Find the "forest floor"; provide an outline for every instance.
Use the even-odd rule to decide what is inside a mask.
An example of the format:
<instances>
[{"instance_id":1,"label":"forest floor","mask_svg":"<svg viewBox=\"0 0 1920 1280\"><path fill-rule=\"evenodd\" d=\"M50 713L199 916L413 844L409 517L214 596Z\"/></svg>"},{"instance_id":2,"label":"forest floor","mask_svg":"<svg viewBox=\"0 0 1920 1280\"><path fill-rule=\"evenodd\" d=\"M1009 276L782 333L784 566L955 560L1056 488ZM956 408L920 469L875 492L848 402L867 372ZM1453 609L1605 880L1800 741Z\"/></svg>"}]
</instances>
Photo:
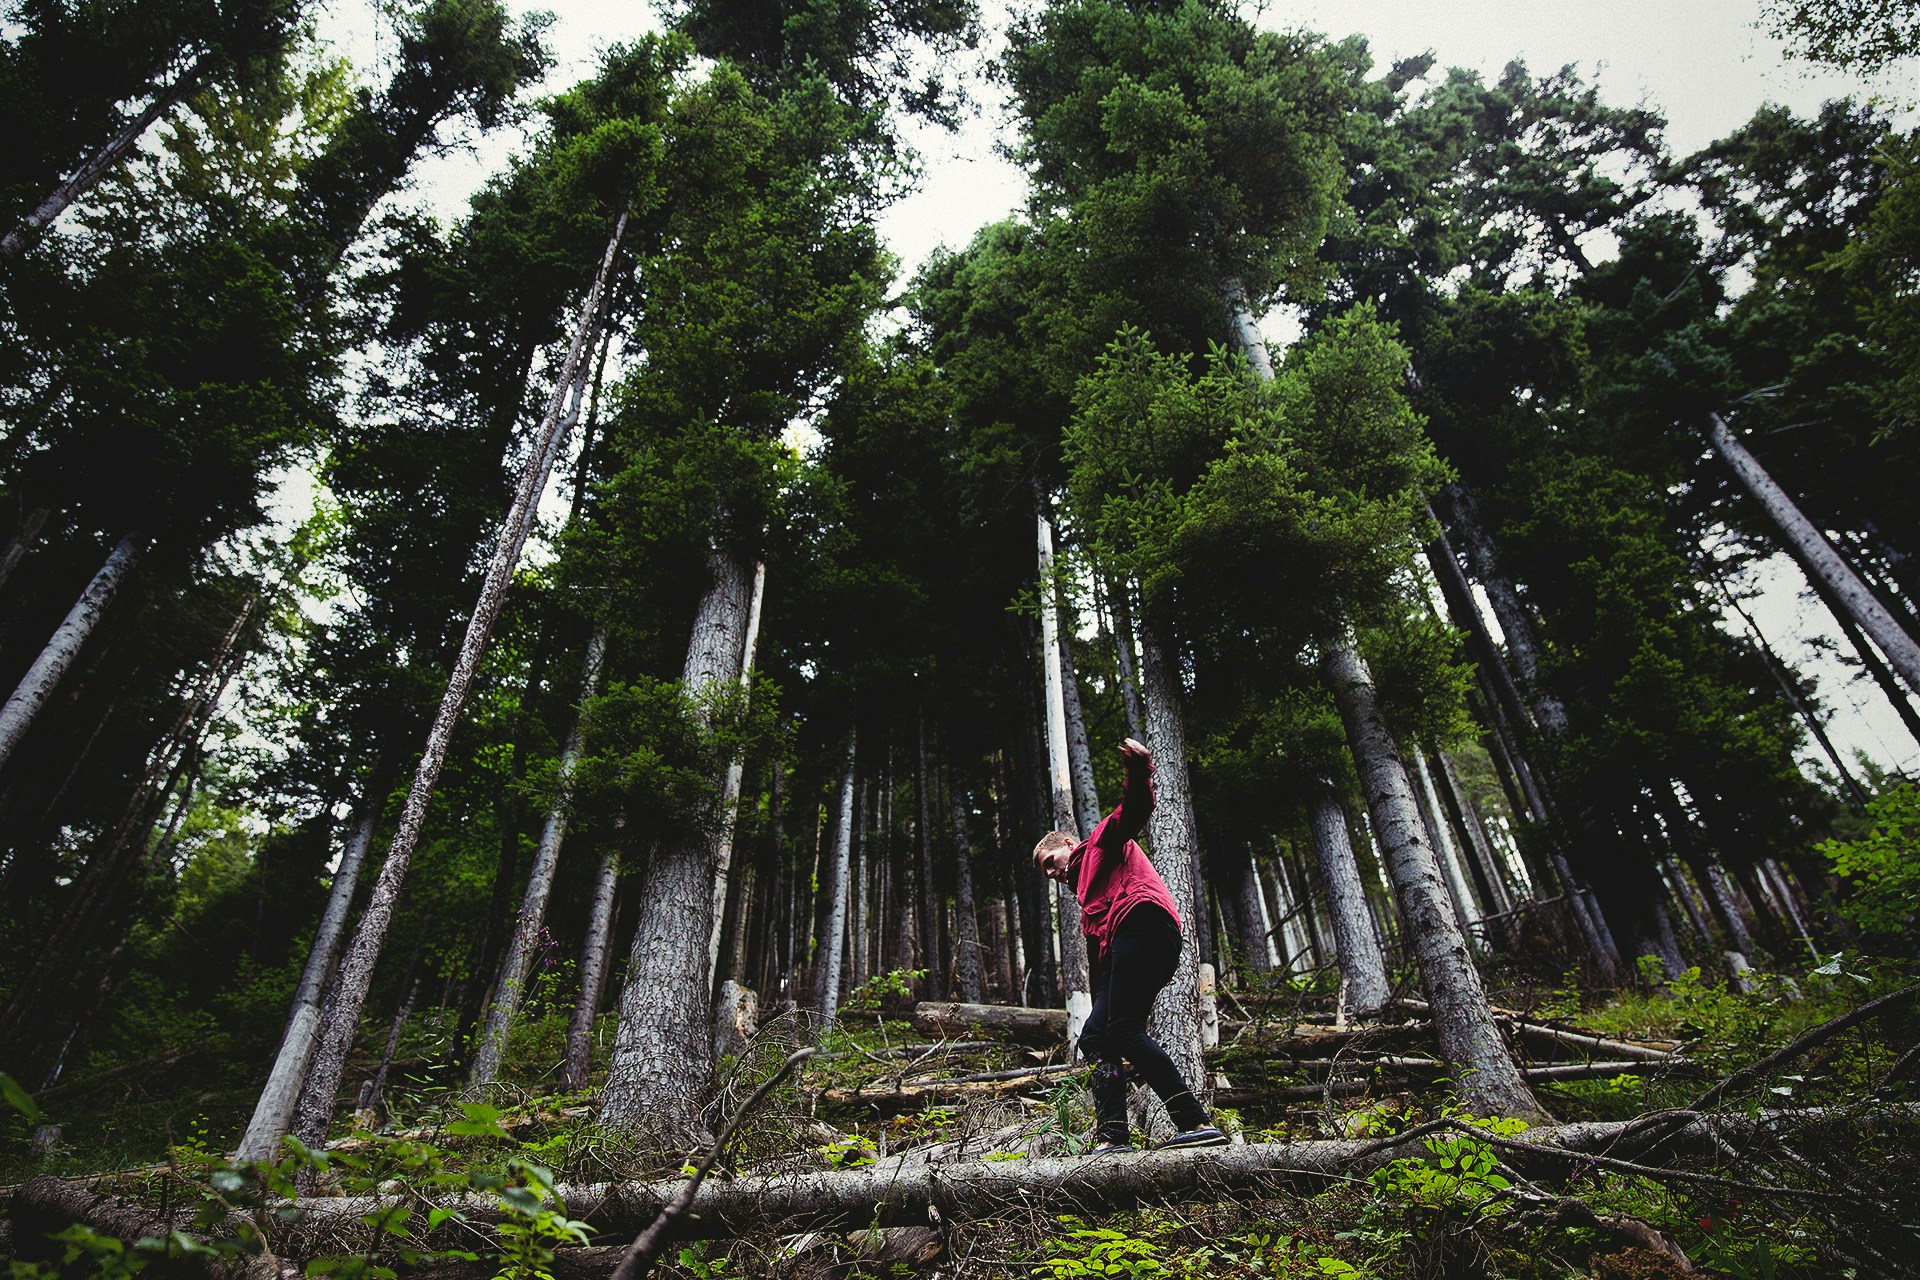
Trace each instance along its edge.
<instances>
[{"instance_id":1,"label":"forest floor","mask_svg":"<svg viewBox=\"0 0 1920 1280\"><path fill-rule=\"evenodd\" d=\"M732 1276L1154 1277L1762 1277L1920 1275L1919 1001L1902 996L1914 974L1849 959L1739 994L1697 976L1583 1006L1576 989L1536 991L1507 1011L1507 1027L1557 1125L1533 1130L1466 1114L1433 1061L1417 1001L1366 1027L1337 1026L1326 1003L1285 985L1222 996L1223 1044L1208 1055L1231 1148L1119 1158L1084 1155L1091 1114L1085 1074L1057 1045L926 1034L906 1018L857 1005L824 1028L791 1013L769 1021L724 1071L716 1128L802 1043L817 1051L743 1118L716 1174L660 1260L660 1273L704 1280ZM185 1051L103 1069L37 1101L62 1127L51 1152L44 1118L13 1117L0 1164L13 1215L0 1254L18 1254L12 1277L156 1274L580 1278L611 1274L623 1248L680 1184L692 1155L614 1141L593 1125L590 1096L545 1092L565 1015L556 1009L517 1031L510 1080L477 1101L452 1090L429 1016L392 1063L381 1123L272 1165L233 1170L221 1159L253 1099Z\"/></svg>"}]
</instances>

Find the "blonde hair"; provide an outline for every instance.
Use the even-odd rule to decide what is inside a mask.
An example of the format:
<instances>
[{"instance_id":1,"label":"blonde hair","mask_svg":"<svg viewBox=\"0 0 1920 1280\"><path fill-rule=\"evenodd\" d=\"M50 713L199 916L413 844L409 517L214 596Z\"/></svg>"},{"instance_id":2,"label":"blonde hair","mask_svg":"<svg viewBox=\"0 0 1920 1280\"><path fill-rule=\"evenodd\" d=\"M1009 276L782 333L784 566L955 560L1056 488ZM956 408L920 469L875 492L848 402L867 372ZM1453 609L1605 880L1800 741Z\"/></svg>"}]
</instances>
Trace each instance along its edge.
<instances>
[{"instance_id":1,"label":"blonde hair","mask_svg":"<svg viewBox=\"0 0 1920 1280\"><path fill-rule=\"evenodd\" d=\"M1043 854L1061 846L1070 850L1080 842L1078 837L1072 833L1060 830L1053 830L1044 835L1034 846L1032 855L1036 866Z\"/></svg>"}]
</instances>

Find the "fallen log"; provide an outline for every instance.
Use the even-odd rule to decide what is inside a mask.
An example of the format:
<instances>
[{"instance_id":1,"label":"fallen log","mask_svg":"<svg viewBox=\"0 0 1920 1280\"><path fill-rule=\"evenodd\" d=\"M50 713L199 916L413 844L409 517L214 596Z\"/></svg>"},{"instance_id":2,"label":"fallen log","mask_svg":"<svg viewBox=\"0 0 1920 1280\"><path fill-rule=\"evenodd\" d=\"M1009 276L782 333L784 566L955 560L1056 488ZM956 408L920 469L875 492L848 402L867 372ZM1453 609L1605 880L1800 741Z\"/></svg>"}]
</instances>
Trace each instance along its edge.
<instances>
[{"instance_id":1,"label":"fallen log","mask_svg":"<svg viewBox=\"0 0 1920 1280\"><path fill-rule=\"evenodd\" d=\"M912 1111L944 1101L975 1101L1016 1094L1041 1078L1044 1072L1028 1069L1001 1079L956 1081L884 1082L854 1087L823 1090L814 1095L820 1104L837 1107L866 1107L889 1113ZM1063 1066L1051 1069L1051 1073L1063 1072L1072 1068Z\"/></svg>"},{"instance_id":2,"label":"fallen log","mask_svg":"<svg viewBox=\"0 0 1920 1280\"><path fill-rule=\"evenodd\" d=\"M1040 1045L1064 1044L1067 1032L1066 1010L1011 1006L923 1001L916 1005L910 1023L916 1031L929 1036L953 1036L959 1033L990 1034L1021 1043Z\"/></svg>"},{"instance_id":3,"label":"fallen log","mask_svg":"<svg viewBox=\"0 0 1920 1280\"><path fill-rule=\"evenodd\" d=\"M704 1182L692 1200L681 1235L714 1238L756 1233L925 1225L934 1211L946 1222L999 1214L1014 1206L1044 1213L1098 1213L1150 1203L1175 1203L1313 1190L1364 1175L1394 1159L1417 1153L1423 1125L1395 1138L1371 1141L1337 1139L1179 1150L1144 1154L929 1162L910 1153L858 1169ZM1766 1112L1753 1116L1669 1111L1630 1120L1540 1126L1515 1139L1486 1139L1524 1169L1542 1172L1599 1161L1612 1166L1634 1159L1643 1167L1684 1157L1721 1158L1727 1147L1788 1133L1899 1131L1920 1138L1920 1104ZM111 1235L130 1229L146 1235L163 1220L150 1209L49 1177L17 1188L11 1205L17 1231L24 1220L57 1227L79 1220ZM269 1218L270 1245L281 1258L301 1257L302 1240L325 1239L332 1254L354 1247L395 1198L347 1196L301 1198L295 1222ZM650 1224L685 1185L677 1180L560 1186L569 1214L585 1219L603 1238L626 1238ZM471 1193L432 1202L462 1212L475 1226L498 1222L503 1215L493 1197ZM1844 1198L1844 1192L1779 1190L1776 1194L1827 1200ZM1716 1186L1728 1181L1709 1174L1673 1174Z\"/></svg>"},{"instance_id":4,"label":"fallen log","mask_svg":"<svg viewBox=\"0 0 1920 1280\"><path fill-rule=\"evenodd\" d=\"M1676 1054L1671 1050L1513 1018L1510 1023L1515 1032L1526 1038L1607 1054L1617 1058L1628 1058L1652 1062L1670 1061Z\"/></svg>"}]
</instances>

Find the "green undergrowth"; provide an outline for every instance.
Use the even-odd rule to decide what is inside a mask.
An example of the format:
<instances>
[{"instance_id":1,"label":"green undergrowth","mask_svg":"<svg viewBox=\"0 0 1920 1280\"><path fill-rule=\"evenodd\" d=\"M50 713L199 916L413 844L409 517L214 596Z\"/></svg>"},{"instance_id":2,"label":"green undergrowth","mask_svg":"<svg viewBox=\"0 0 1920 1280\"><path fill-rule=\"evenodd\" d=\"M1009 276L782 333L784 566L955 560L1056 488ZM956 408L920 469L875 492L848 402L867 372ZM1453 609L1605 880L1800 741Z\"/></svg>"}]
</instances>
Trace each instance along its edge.
<instances>
[{"instance_id":1,"label":"green undergrowth","mask_svg":"<svg viewBox=\"0 0 1920 1280\"><path fill-rule=\"evenodd\" d=\"M1669 1262L1594 1224L1613 1215L1664 1235L1710 1275L1765 1278L1848 1275L1831 1248L1865 1238L1920 1254L1917 1157L1880 1131L1813 1135L1749 1168L1711 1160L1701 1168L1738 1174L1729 1184L1661 1178L1600 1166L1516 1169L1498 1143L1521 1126L1466 1116L1443 1081L1411 1091L1382 1075L1372 1095L1295 1104L1249 1104L1221 1118L1252 1141L1393 1137L1436 1119L1458 1124L1412 1137L1393 1162L1368 1175L1332 1180L1321 1194L1154 1206L1089 1218L1020 1210L948 1228L942 1274L959 1276L1292 1277L1657 1277L1676 1273ZM390 1075L385 1132L359 1132L329 1152L290 1146L275 1164L232 1168L224 1160L251 1096L207 1091L163 1072L126 1081L122 1098L95 1095L164 1135L156 1150L82 1140L96 1121L79 1105L47 1115L16 1089L6 1135L7 1179L126 1170L117 1191L196 1208L198 1230L130 1246L75 1229L15 1268L8 1280L119 1280L147 1270L158 1276L251 1253L297 1177L326 1194L383 1190L396 1198L372 1227L381 1247L363 1252L319 1246L304 1261L305 1275L381 1280L427 1265L478 1264L517 1280L552 1276L554 1251L589 1239L555 1189L614 1178L677 1177L692 1153L616 1142L593 1123L591 1095L550 1092L559 1045L543 1015L515 1032L503 1081L481 1101L455 1097L446 1068L433 1065L431 1016ZM1034 1067L1042 1056L1017 1046L907 1059L891 1051L920 1040L905 1021L860 1014L821 1029L792 1014L768 1024L740 1058L723 1061L717 1116L729 1115L796 1045L816 1039L820 1053L744 1122L727 1164L794 1175L856 1168L928 1143L977 1138L981 1158L1008 1161L1080 1152L1093 1117L1083 1075L1062 1072L1012 1097L928 1105L895 1116L870 1105L828 1106L828 1089L887 1088L900 1079ZM1615 1037L1675 1042L1692 1067L1668 1073L1541 1085L1540 1098L1559 1119L1619 1119L1689 1105L1708 1085L1820 1023L1910 980L1897 966L1842 954L1791 978L1758 976L1748 993L1693 972L1589 1007L1543 1008L1534 1013ZM1886 1080L1892 1062L1920 1035L1920 1009L1910 1007L1854 1028L1725 1101L1734 1114L1914 1103L1914 1082ZM749 1240L676 1243L661 1273L694 1278L818 1275L822 1250L850 1262L862 1251L858 1238L760 1232ZM1827 1202L1739 1190L1766 1179L1816 1195L1844 1186L1879 1208L1849 1217ZM452 1191L494 1206L506 1225L480 1230L438 1211ZM1261 1071L1252 1051L1223 1056L1236 1087L1305 1080ZM30 1152L30 1134L57 1117L67 1144L45 1157Z\"/></svg>"}]
</instances>

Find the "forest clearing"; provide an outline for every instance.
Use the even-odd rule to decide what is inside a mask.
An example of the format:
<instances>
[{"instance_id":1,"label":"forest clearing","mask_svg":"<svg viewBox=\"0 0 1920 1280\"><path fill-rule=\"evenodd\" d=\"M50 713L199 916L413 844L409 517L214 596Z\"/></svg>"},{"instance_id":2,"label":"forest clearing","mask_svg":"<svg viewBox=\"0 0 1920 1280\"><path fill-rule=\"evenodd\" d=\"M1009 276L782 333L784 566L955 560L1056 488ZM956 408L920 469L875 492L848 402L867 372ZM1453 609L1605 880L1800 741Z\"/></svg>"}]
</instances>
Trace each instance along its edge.
<instances>
[{"instance_id":1,"label":"forest clearing","mask_svg":"<svg viewBox=\"0 0 1920 1280\"><path fill-rule=\"evenodd\" d=\"M0 7L0 930L0 1250L14 1280L542 1280L897 1277L1807 1278L1920 1276L1920 128L1873 80L1920 57L1913 0L1763 0L1752 17L1776 53L1860 86L1808 112L1770 103L1706 147L1677 149L1659 105L1572 66L1483 72L1222 0L663 0L641 35L599 38L584 72L556 75L555 17L491 0L393 0L357 66L321 34L342 13L306 0L5 0ZM909 263L881 225L927 179L929 140L994 116L1022 206ZM437 213L420 175L482 139L517 139L454 216ZM1788 635L1778 603L1803 596L1817 634Z\"/></svg>"}]
</instances>

